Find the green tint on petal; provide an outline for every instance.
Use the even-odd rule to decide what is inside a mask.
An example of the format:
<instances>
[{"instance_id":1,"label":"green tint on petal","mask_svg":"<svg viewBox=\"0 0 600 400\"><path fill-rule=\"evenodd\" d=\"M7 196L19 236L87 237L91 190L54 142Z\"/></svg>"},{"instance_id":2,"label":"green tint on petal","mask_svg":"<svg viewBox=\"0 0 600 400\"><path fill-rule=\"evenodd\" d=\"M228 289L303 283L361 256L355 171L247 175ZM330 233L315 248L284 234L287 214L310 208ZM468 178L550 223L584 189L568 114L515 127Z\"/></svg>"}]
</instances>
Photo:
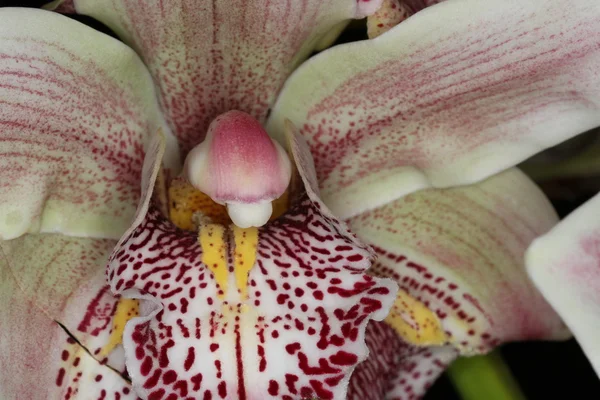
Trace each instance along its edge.
<instances>
[{"instance_id":1,"label":"green tint on petal","mask_svg":"<svg viewBox=\"0 0 600 400\"><path fill-rule=\"evenodd\" d=\"M38 398L40 393L47 393L49 398L63 398L76 395L128 399L137 399L128 382L118 375L124 371L124 355L122 346L109 347L118 298L113 295L106 283L105 270L108 256L116 244L116 240L72 237L60 234L28 234L12 240L0 242L0 311L0 370L12 372L0 374L0 398L15 399ZM138 188L141 192L139 212L144 216L165 150L165 136L159 133L148 144Z\"/></svg>"}]
</instances>

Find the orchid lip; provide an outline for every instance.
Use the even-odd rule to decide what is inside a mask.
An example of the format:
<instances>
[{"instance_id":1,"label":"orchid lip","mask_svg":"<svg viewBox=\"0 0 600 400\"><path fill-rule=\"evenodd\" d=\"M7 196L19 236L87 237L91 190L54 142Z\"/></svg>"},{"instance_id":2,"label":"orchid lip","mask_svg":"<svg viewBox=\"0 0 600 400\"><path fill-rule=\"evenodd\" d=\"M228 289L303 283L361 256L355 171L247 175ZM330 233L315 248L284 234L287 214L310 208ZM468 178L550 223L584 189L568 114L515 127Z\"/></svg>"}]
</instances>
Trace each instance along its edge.
<instances>
[{"instance_id":1,"label":"orchid lip","mask_svg":"<svg viewBox=\"0 0 600 400\"><path fill-rule=\"evenodd\" d=\"M123 337L127 368L138 395L145 399L168 396L261 399L266 397L290 400L301 398L344 399L352 369L368 355L363 336L369 319L384 319L395 298L396 286L391 280L375 278L363 273L370 266L371 254L326 208L316 195L308 150L292 132L290 147L306 190L285 214L259 228L201 222L196 232L179 230L152 205L142 222L125 236L112 254L107 271L110 285L114 293L142 299L140 315L127 323Z\"/></svg>"}]
</instances>

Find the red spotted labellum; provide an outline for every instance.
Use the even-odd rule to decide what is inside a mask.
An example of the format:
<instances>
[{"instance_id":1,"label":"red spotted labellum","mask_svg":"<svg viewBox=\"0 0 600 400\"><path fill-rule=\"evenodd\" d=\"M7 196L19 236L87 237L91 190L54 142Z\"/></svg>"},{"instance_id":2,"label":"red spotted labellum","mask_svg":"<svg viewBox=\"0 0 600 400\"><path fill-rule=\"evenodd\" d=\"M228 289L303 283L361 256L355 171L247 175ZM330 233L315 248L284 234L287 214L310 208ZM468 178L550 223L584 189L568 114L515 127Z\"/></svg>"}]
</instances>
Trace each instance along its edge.
<instances>
[{"instance_id":1,"label":"red spotted labellum","mask_svg":"<svg viewBox=\"0 0 600 400\"><path fill-rule=\"evenodd\" d=\"M130 321L125 328L123 339L127 369L137 393L143 398L213 398L262 399L267 392L271 397L291 400L302 398L345 399L351 371L368 353L363 340L368 319L384 319L395 296L395 283L366 275L372 255L317 198L310 153L299 137L290 132L290 146L304 190L286 213L259 229L215 224L202 219L196 232L183 232L164 217L154 205L139 210L141 221L133 226L113 251L107 271L110 288L115 294L142 299L141 316ZM238 151L239 159L252 161L258 144L251 132L244 140L255 140L252 145L229 148ZM215 164L227 161L228 157L217 158L223 148L209 147L206 156ZM229 127L227 118L251 120L240 113L228 113L215 123ZM248 161L242 168L252 178L254 164ZM230 189L245 195L245 186ZM209 132L206 141L214 146L214 140ZM280 166L284 174L289 166L283 162ZM271 149L272 144L268 138L263 145ZM222 179L230 178L226 172L217 176ZM245 129L255 129L255 124L248 124ZM187 158L199 156L193 150Z\"/></svg>"}]
</instances>

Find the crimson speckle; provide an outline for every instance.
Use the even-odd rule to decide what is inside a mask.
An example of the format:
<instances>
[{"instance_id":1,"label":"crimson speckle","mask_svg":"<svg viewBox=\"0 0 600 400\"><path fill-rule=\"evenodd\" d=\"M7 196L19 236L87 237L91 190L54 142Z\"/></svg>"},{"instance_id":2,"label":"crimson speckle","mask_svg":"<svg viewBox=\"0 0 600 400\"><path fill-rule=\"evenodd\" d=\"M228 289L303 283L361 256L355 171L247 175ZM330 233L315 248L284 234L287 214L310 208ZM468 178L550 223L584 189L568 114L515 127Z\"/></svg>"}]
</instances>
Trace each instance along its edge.
<instances>
[{"instance_id":1,"label":"crimson speckle","mask_svg":"<svg viewBox=\"0 0 600 400\"><path fill-rule=\"evenodd\" d=\"M193 347L189 347L188 349L187 356L184 363L184 367L186 371L189 371L193 364L195 360L195 350Z\"/></svg>"},{"instance_id":2,"label":"crimson speckle","mask_svg":"<svg viewBox=\"0 0 600 400\"><path fill-rule=\"evenodd\" d=\"M57 375L55 382L57 386L62 386L65 373L65 369L64 368L60 368Z\"/></svg>"},{"instance_id":3,"label":"crimson speckle","mask_svg":"<svg viewBox=\"0 0 600 400\"><path fill-rule=\"evenodd\" d=\"M154 207L149 210L144 221L122 243L124 251L116 250L110 260L109 270L115 272L112 281L116 285L119 279L129 280L134 269L130 259L138 260L137 254L142 254L143 265L138 271L139 275L134 287L140 290L147 288L147 294L164 304L162 310L144 322L135 322L129 337L125 336L123 341L136 343L127 359L129 370L138 370L139 374L131 374L134 381L144 372L148 378L138 384L166 398L174 393L181 397L188 391L193 397L253 399L277 387L277 397L296 399L301 391L322 394L323 399L331 398L330 393L344 393L344 384L330 385L341 375L348 374L366 354L362 346L356 346L342 332L343 321L353 324L354 340L358 341L372 312L383 309L382 290L369 291L381 284L363 273L369 265L369 252L337 222L324 217L310 198L304 197L287 213L260 229L256 264L250 273L249 282L255 282L256 289L250 291L244 303L235 300L219 298L215 280L205 266L197 263L202 253L196 234L175 229ZM331 250L314 252L311 248L334 248L344 242L344 260L329 262ZM230 349L229 337L233 338L234 352L223 350L225 344ZM346 260L353 254L361 255L354 264ZM280 253L277 262L266 256ZM254 306L258 291L261 301L259 306ZM339 287L338 291L329 294L329 287ZM161 281L160 288L147 283ZM284 357L284 363L269 360ZM337 308L349 310L341 315ZM291 340L301 334L302 341ZM167 272L171 275L167 280L162 279ZM191 287L198 288L191 297ZM285 370L274 369L283 364ZM352 296L339 295L350 291ZM251 312L241 312L242 306ZM181 305L172 309L169 304Z\"/></svg>"},{"instance_id":4,"label":"crimson speckle","mask_svg":"<svg viewBox=\"0 0 600 400\"><path fill-rule=\"evenodd\" d=\"M143 361L140 367L140 371L142 375L147 376L150 372L152 368L153 361L151 357L150 356L146 356Z\"/></svg>"}]
</instances>

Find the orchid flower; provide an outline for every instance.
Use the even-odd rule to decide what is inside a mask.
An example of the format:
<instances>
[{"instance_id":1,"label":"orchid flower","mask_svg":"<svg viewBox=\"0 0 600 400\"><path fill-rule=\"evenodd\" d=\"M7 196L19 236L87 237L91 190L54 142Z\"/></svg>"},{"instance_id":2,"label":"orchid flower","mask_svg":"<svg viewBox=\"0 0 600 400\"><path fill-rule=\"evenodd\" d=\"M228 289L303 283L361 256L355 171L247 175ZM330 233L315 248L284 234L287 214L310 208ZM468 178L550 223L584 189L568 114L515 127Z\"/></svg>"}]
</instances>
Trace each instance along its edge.
<instances>
[{"instance_id":1,"label":"orchid flower","mask_svg":"<svg viewBox=\"0 0 600 400\"><path fill-rule=\"evenodd\" d=\"M1 275L0 398L195 399L401 399L418 397L455 356L484 353L506 340L567 338L569 330L526 276L523 259L528 244L557 224L557 216L539 188L512 166L532 154L600 123L596 98L600 4L584 0L565 6L560 0L481 2L477 0L451 0L420 10L415 0L402 13L392 12L396 3L373 0L223 1L182 1L76 0L59 6L96 18L117 33L121 42L52 11L0 9L0 162L4 179L0 193ZM369 16L374 27L374 39L332 47L305 61L313 50L326 47L349 19Z\"/></svg>"}]
</instances>

